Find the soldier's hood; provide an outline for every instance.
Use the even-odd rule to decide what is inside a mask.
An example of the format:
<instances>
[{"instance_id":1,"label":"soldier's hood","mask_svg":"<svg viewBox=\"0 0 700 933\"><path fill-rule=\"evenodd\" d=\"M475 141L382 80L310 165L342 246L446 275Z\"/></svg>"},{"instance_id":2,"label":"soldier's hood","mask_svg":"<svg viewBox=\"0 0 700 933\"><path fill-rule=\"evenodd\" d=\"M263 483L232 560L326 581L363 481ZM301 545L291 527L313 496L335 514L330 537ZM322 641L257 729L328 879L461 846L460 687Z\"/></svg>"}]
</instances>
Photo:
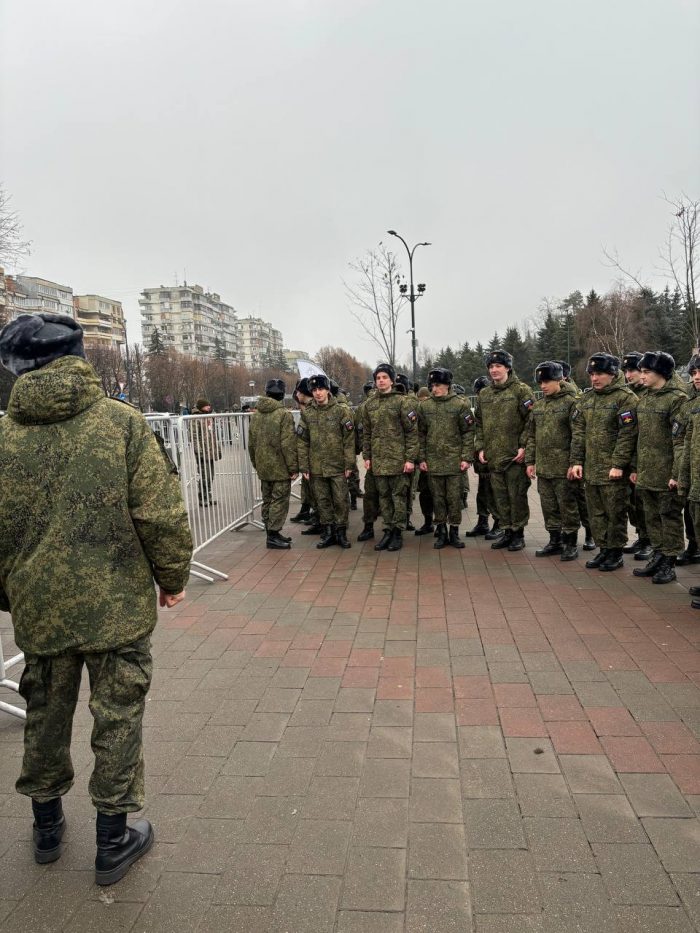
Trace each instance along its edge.
<instances>
[{"instance_id":1,"label":"soldier's hood","mask_svg":"<svg viewBox=\"0 0 700 933\"><path fill-rule=\"evenodd\" d=\"M91 365L83 359L67 355L39 369L21 376L13 386L7 410L8 417L22 424L45 424L65 421L84 411L105 396L99 377Z\"/></svg>"},{"instance_id":2,"label":"soldier's hood","mask_svg":"<svg viewBox=\"0 0 700 933\"><path fill-rule=\"evenodd\" d=\"M282 402L265 396L259 398L256 407L256 411L265 414L270 413L278 408L282 407Z\"/></svg>"},{"instance_id":3,"label":"soldier's hood","mask_svg":"<svg viewBox=\"0 0 700 933\"><path fill-rule=\"evenodd\" d=\"M556 397L563 395L570 395L575 396L579 394L577 390L569 383L563 380L560 384L560 390L553 396Z\"/></svg>"}]
</instances>

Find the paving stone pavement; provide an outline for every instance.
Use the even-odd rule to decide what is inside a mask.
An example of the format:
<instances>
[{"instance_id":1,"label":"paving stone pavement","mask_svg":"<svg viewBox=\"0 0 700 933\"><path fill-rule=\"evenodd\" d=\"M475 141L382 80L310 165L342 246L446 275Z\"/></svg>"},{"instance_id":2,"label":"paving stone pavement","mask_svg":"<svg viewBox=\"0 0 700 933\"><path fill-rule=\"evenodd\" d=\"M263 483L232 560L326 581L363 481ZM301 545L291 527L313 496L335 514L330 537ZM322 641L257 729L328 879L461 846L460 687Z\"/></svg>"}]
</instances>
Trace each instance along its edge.
<instances>
[{"instance_id":1,"label":"paving stone pavement","mask_svg":"<svg viewBox=\"0 0 700 933\"><path fill-rule=\"evenodd\" d=\"M230 573L228 581L210 584L192 579L185 604L163 614L154 637L155 673L145 721L148 807L158 842L118 885L102 890L93 885L94 816L86 790L91 766L89 711L81 704L73 729L76 784L64 803L69 826L62 860L40 868L30 857L30 803L13 792L21 757L22 723L0 712L0 927L4 933L243 930L254 933L684 933L700 929L700 618L688 608L687 585L700 580L700 567L679 570L679 583L659 587L631 576L631 557L624 571L610 574L584 570L583 559L567 564L533 555L545 537L535 497L525 552L492 551L483 539L467 540L465 550L433 550L432 539L409 536L401 553L389 555L355 543L360 513L352 513L353 548L320 550L294 526L291 552L266 551L262 534L252 527L223 536L206 550L205 561ZM5 652L13 653L9 616L0 617Z\"/></svg>"}]
</instances>

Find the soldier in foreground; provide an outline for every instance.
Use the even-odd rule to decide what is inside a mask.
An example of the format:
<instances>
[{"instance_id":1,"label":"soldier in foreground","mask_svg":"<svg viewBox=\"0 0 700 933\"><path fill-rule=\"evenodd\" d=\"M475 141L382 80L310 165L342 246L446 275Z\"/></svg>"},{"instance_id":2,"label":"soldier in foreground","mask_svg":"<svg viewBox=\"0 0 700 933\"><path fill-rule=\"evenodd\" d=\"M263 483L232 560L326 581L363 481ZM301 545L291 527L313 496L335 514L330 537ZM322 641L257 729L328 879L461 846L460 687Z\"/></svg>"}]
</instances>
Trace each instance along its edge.
<instances>
[{"instance_id":1,"label":"soldier in foreground","mask_svg":"<svg viewBox=\"0 0 700 933\"><path fill-rule=\"evenodd\" d=\"M292 539L280 534L288 514L292 480L297 479L298 471L296 435L292 413L282 406L286 388L281 379L269 379L266 385L266 396L258 400L255 413L251 417L248 450L251 462L260 479L262 491L262 518L267 535L266 545L268 549L290 549Z\"/></svg>"},{"instance_id":2,"label":"soldier in foreground","mask_svg":"<svg viewBox=\"0 0 700 933\"><path fill-rule=\"evenodd\" d=\"M654 553L646 525L644 514L642 497L638 492L635 484L630 483L630 493L628 509L628 516L630 524L635 528L636 536L635 540L623 547L623 553L635 555L634 559L638 561L649 561ZM639 366L643 354L637 351L630 351L623 356L621 366L626 384L640 400L646 393L646 387Z\"/></svg>"},{"instance_id":3,"label":"soldier in foreground","mask_svg":"<svg viewBox=\"0 0 700 933\"><path fill-rule=\"evenodd\" d=\"M600 552L586 563L586 568L613 571L623 566L622 549L627 539L628 478L633 468L637 435L636 396L625 384L618 357L602 352L590 356L587 367L593 389L580 397L572 416L571 479L585 479L588 510L592 531Z\"/></svg>"},{"instance_id":4,"label":"soldier in foreground","mask_svg":"<svg viewBox=\"0 0 700 933\"><path fill-rule=\"evenodd\" d=\"M579 525L579 512L576 494L576 481L569 479L572 414L576 408L576 392L564 381L562 365L555 361L546 361L539 364L535 371L535 378L543 393L543 398L535 402L530 423L525 459L527 474L530 479L537 477L538 488L545 526L550 535L548 544L535 552L538 558L560 554L562 562L578 558L577 537Z\"/></svg>"},{"instance_id":5,"label":"soldier in foreground","mask_svg":"<svg viewBox=\"0 0 700 933\"><path fill-rule=\"evenodd\" d=\"M105 397L99 377L84 357L81 327L69 316L44 313L19 316L0 332L0 362L18 377L11 394L7 415L0 423L0 609L11 612L16 641L26 658L19 688L27 706L22 767L16 790L32 799L34 857L41 864L60 859L65 822L61 800L73 784L74 772L70 754L71 731L84 664L89 672L95 763L88 791L97 811L95 881L103 886L118 881L153 844L153 829L146 819L127 826L127 815L144 807L143 714L152 672L150 636L158 620L154 579L160 590L159 605L173 607L183 599L193 547L178 480L143 416L126 404Z\"/></svg>"},{"instance_id":6,"label":"soldier in foreground","mask_svg":"<svg viewBox=\"0 0 700 933\"><path fill-rule=\"evenodd\" d=\"M374 525L379 515L379 498L375 479L371 469L365 472L363 502L363 529L358 536L357 540L361 542L374 539ZM373 382L368 382L363 385L364 399L357 408L355 412L356 435L357 443L356 447L361 455L362 449L363 421L363 413L368 399L375 390Z\"/></svg>"},{"instance_id":7,"label":"soldier in foreground","mask_svg":"<svg viewBox=\"0 0 700 933\"><path fill-rule=\"evenodd\" d=\"M510 551L519 551L525 547L524 529L530 517L527 495L530 482L526 473L524 462L530 415L534 402L533 391L514 374L512 355L502 349L487 354L486 361L491 382L478 395L475 409L476 425L475 446L481 463L488 466L494 498L503 535L491 543L493 549L506 548Z\"/></svg>"},{"instance_id":8,"label":"soldier in foreground","mask_svg":"<svg viewBox=\"0 0 700 933\"><path fill-rule=\"evenodd\" d=\"M420 470L428 475L437 527L435 549L443 549L447 543L456 548L465 548L459 536L459 526L461 522L463 477L474 458L474 418L470 410L452 390L452 372L438 367L428 374L428 386L433 396L422 402L419 410ZM450 525L448 538L447 524L448 520Z\"/></svg>"},{"instance_id":9,"label":"soldier in foreground","mask_svg":"<svg viewBox=\"0 0 700 933\"><path fill-rule=\"evenodd\" d=\"M308 524L312 527L316 525L317 519L314 500L309 481L302 477L301 484L301 504L299 512L289 519L292 523L299 523ZM304 377L298 381L293 394L293 398L300 411L310 404L313 400L308 383L308 378ZM304 534L310 533L306 530L300 533ZM318 528L317 534L322 530Z\"/></svg>"},{"instance_id":10,"label":"soldier in foreground","mask_svg":"<svg viewBox=\"0 0 700 933\"><path fill-rule=\"evenodd\" d=\"M495 540L500 536L499 525L492 493L488 464L484 464L476 457L473 464L474 470L478 478L476 499L477 523L473 528L465 533L465 537L485 536L485 540ZM478 396L482 389L489 385L488 377L480 376L473 382L473 395ZM494 522L491 531L489 531L489 515L493 516Z\"/></svg>"}]
</instances>

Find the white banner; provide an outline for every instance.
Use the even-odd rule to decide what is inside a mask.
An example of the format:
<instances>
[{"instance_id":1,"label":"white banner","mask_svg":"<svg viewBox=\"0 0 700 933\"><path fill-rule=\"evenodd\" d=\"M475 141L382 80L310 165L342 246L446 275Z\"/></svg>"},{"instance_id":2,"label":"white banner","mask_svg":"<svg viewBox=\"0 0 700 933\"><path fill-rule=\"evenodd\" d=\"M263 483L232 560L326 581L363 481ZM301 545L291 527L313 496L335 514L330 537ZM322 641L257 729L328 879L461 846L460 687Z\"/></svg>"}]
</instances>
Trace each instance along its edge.
<instances>
[{"instance_id":1,"label":"white banner","mask_svg":"<svg viewBox=\"0 0 700 933\"><path fill-rule=\"evenodd\" d=\"M298 369L301 378L308 378L315 375L327 375L322 368L320 368L317 364L310 360L298 359L296 362Z\"/></svg>"}]
</instances>

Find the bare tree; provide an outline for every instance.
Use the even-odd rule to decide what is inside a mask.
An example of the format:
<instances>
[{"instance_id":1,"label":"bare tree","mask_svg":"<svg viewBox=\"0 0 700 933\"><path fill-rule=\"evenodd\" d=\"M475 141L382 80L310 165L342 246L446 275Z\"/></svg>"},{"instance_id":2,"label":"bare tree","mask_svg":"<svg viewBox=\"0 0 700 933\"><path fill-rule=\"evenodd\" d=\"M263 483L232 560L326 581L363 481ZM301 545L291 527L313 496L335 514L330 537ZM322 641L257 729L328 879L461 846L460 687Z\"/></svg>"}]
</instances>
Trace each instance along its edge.
<instances>
[{"instance_id":1,"label":"bare tree","mask_svg":"<svg viewBox=\"0 0 700 933\"><path fill-rule=\"evenodd\" d=\"M586 355L601 350L620 357L633 345L644 345L643 304L638 291L619 285L600 300L588 304L577 313L574 320L577 339L581 348L585 351Z\"/></svg>"},{"instance_id":2,"label":"bare tree","mask_svg":"<svg viewBox=\"0 0 700 933\"><path fill-rule=\"evenodd\" d=\"M688 320L688 325L695 350L700 346L700 311L697 300L698 279L700 274L698 263L698 253L700 249L700 234L699 219L700 201L691 199L685 195L672 199L664 195L664 199L673 211L673 220L669 226L665 247L661 252L661 257L666 273L672 278L682 295Z\"/></svg>"},{"instance_id":3,"label":"bare tree","mask_svg":"<svg viewBox=\"0 0 700 933\"><path fill-rule=\"evenodd\" d=\"M20 259L29 254L31 242L22 239L22 226L17 212L11 209L10 203L11 198L0 184L0 266L16 266Z\"/></svg>"},{"instance_id":4,"label":"bare tree","mask_svg":"<svg viewBox=\"0 0 700 933\"><path fill-rule=\"evenodd\" d=\"M366 334L379 350L384 360L394 365L396 361L397 343L397 327L400 314L407 301L400 291L402 277L396 255L381 243L376 250L368 250L365 256L348 263L354 275L354 282L343 282L351 313Z\"/></svg>"}]
</instances>

